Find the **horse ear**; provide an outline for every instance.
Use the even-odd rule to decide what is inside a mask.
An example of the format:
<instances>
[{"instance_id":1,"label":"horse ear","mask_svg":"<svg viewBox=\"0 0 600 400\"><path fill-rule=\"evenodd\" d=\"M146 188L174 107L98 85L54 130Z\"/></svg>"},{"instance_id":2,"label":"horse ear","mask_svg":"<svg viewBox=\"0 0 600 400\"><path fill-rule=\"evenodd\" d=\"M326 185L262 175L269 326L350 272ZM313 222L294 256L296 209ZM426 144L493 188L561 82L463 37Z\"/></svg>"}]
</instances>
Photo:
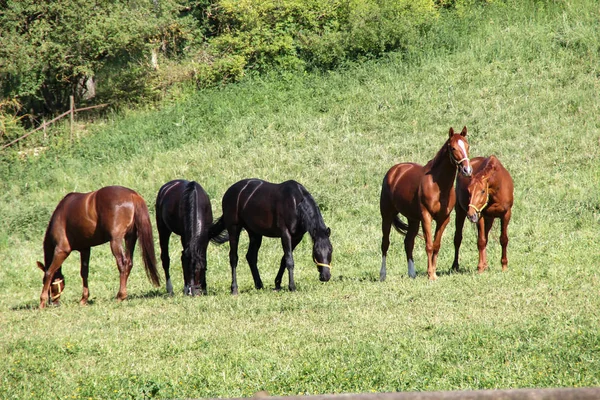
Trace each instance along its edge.
<instances>
[{"instance_id":1,"label":"horse ear","mask_svg":"<svg viewBox=\"0 0 600 400\"><path fill-rule=\"evenodd\" d=\"M39 268L44 272L45 272L45 268L43 264L40 262L38 261L36 262L38 267Z\"/></svg>"},{"instance_id":2,"label":"horse ear","mask_svg":"<svg viewBox=\"0 0 600 400\"><path fill-rule=\"evenodd\" d=\"M452 127L450 127L449 132L449 137L452 137L455 133Z\"/></svg>"},{"instance_id":3,"label":"horse ear","mask_svg":"<svg viewBox=\"0 0 600 400\"><path fill-rule=\"evenodd\" d=\"M331 231L329 227L327 227L327 236L330 237Z\"/></svg>"},{"instance_id":4,"label":"horse ear","mask_svg":"<svg viewBox=\"0 0 600 400\"><path fill-rule=\"evenodd\" d=\"M460 134L461 134L462 137L467 136L467 128L468 127L464 126Z\"/></svg>"}]
</instances>

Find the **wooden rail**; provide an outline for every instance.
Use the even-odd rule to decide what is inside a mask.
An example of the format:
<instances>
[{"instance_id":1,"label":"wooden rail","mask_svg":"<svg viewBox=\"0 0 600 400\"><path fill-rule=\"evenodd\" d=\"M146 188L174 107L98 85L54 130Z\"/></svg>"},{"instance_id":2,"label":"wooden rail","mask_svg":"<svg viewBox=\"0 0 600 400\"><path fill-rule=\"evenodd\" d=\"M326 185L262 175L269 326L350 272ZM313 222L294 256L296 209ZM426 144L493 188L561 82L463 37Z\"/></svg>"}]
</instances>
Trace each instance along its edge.
<instances>
[{"instance_id":1,"label":"wooden rail","mask_svg":"<svg viewBox=\"0 0 600 400\"><path fill-rule=\"evenodd\" d=\"M69 110L49 121L45 122L37 128L10 142L0 147L0 150L3 150L8 147L18 142L36 132L40 130L44 129L49 125L63 118L68 115L71 115L70 122L71 127L70 129L71 135L70 137L72 141L72 137L74 124L74 114L77 112L86 111L92 109L104 107L108 106L108 104L103 104L92 106L76 109L74 107L74 102L75 101L71 100L71 106Z\"/></svg>"},{"instance_id":2,"label":"wooden rail","mask_svg":"<svg viewBox=\"0 0 600 400\"><path fill-rule=\"evenodd\" d=\"M296 396L282 397L270 397L266 394L262 392L257 393L254 398L262 398L270 400L596 400L600 399L600 387L598 388L566 388L544 389L518 389L496 390L453 391L439 392L409 392L387 393L351 394L329 395Z\"/></svg>"}]
</instances>

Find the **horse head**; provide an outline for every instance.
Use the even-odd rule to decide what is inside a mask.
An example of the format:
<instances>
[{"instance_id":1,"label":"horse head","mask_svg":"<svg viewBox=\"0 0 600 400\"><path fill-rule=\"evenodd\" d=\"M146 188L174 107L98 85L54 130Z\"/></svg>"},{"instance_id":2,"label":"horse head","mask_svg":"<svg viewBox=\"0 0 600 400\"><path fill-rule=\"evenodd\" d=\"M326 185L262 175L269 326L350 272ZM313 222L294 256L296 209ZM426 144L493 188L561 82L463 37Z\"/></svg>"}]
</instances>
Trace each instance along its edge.
<instances>
[{"instance_id":1,"label":"horse head","mask_svg":"<svg viewBox=\"0 0 600 400\"><path fill-rule=\"evenodd\" d=\"M321 236L320 234L314 241L313 248L313 259L318 269L320 276L320 281L325 282L329 281L331 277L332 246L329 238L331 231L328 227Z\"/></svg>"},{"instance_id":2,"label":"horse head","mask_svg":"<svg viewBox=\"0 0 600 400\"><path fill-rule=\"evenodd\" d=\"M488 177L473 176L468 186L469 198L469 204L467 212L467 216L470 221L474 223L477 222L481 215L481 213L489 203L489 186Z\"/></svg>"},{"instance_id":3,"label":"horse head","mask_svg":"<svg viewBox=\"0 0 600 400\"><path fill-rule=\"evenodd\" d=\"M469 145L466 138L467 134L467 129L465 125L460 133L456 133L451 126L449 132L449 139L447 143L447 147L450 159L454 165L456 165L458 170L462 175L467 177L471 176L473 170L472 169L469 158Z\"/></svg>"},{"instance_id":4,"label":"horse head","mask_svg":"<svg viewBox=\"0 0 600 400\"><path fill-rule=\"evenodd\" d=\"M49 299L50 303L54 303L59 304L61 295L64 290L65 284L65 280L60 268L54 275L51 282L49 292ZM46 270L44 264L38 261L37 265L45 274Z\"/></svg>"}]
</instances>

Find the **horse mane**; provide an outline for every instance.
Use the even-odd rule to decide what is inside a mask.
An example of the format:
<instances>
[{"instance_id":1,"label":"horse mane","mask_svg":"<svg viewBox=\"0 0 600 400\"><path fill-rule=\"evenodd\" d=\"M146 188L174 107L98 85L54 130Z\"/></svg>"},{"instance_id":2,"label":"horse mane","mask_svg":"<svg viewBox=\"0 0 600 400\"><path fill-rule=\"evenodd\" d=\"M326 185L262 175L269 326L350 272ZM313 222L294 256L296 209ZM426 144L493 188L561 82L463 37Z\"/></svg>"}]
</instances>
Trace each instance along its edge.
<instances>
[{"instance_id":1,"label":"horse mane","mask_svg":"<svg viewBox=\"0 0 600 400\"><path fill-rule=\"evenodd\" d=\"M182 200L183 225L183 233L188 239L188 248L184 249L192 259L196 259L200 257L200 248L198 245L198 237L201 233L198 224L198 218L197 189L198 185L194 180L186 184L183 192L181 202Z\"/></svg>"},{"instance_id":2,"label":"horse mane","mask_svg":"<svg viewBox=\"0 0 600 400\"><path fill-rule=\"evenodd\" d=\"M480 179L482 180L489 177L495 170L497 165L496 160L497 162L497 158L493 155L485 159L483 168L474 175L475 180L476 179Z\"/></svg>"},{"instance_id":3,"label":"horse mane","mask_svg":"<svg viewBox=\"0 0 600 400\"><path fill-rule=\"evenodd\" d=\"M448 143L450 139L447 139L443 146L439 149L435 156L425 164L424 168L431 170L432 169L448 158L447 153Z\"/></svg>"},{"instance_id":4,"label":"horse mane","mask_svg":"<svg viewBox=\"0 0 600 400\"><path fill-rule=\"evenodd\" d=\"M318 237L325 235L327 235L327 228L325 224L319 208L311 194L299 184L302 190L303 198L297 205L296 210L303 226L310 235L313 241Z\"/></svg>"}]
</instances>

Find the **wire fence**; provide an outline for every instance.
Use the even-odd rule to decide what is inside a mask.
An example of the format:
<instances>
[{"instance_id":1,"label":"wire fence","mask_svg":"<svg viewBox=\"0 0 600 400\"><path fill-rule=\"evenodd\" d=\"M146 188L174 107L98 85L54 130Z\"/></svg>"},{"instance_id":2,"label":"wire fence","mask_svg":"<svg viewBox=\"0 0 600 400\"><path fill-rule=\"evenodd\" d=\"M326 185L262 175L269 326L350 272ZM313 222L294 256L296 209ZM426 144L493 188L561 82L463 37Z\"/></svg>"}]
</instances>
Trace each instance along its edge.
<instances>
[{"instance_id":1,"label":"wire fence","mask_svg":"<svg viewBox=\"0 0 600 400\"><path fill-rule=\"evenodd\" d=\"M89 110L93 109L102 108L108 106L108 104L103 104L80 108L76 109L75 106L74 98L72 95L70 98L70 109L49 121L45 121L37 128L6 144L1 146L0 150L3 150L22 140L26 138L32 134L41 130L45 131L46 127L63 118L70 115L70 140L73 141L73 136L75 120L75 113Z\"/></svg>"}]
</instances>

